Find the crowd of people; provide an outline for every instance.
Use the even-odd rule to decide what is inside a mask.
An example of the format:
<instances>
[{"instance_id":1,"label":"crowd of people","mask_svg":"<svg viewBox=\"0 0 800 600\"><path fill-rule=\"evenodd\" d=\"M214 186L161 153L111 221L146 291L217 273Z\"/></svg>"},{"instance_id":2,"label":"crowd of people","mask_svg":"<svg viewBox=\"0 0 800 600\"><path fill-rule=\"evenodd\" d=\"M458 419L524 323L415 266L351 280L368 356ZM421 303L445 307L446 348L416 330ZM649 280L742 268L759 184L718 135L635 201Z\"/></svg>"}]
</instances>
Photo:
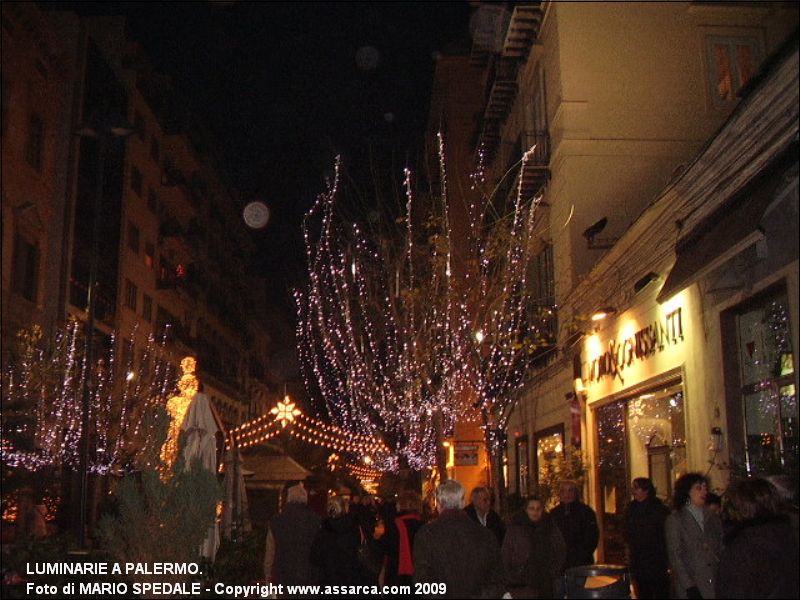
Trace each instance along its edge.
<instances>
[{"instance_id":1,"label":"crowd of people","mask_svg":"<svg viewBox=\"0 0 800 600\"><path fill-rule=\"evenodd\" d=\"M283 510L269 521L263 574L270 583L291 585L406 586L430 597L477 598L565 598L564 573L568 568L592 564L599 539L598 523L594 510L580 500L580 488L573 480L560 483L558 506L547 512L544 499L534 495L526 499L521 511L504 520L492 507L492 491L485 487L473 488L465 508L465 488L456 480L447 480L436 488L436 507L429 515L418 492L407 490L378 506L370 496L329 497L322 517L308 506L308 494L300 481L288 484ZM632 483L632 498L624 516L630 570L637 598L767 598L798 597L797 559L798 555L797 508L791 493L767 480L755 478L732 482L724 496L724 512L712 501L705 476L691 472L676 480L671 511L658 497L651 480L637 477Z\"/></svg>"}]
</instances>

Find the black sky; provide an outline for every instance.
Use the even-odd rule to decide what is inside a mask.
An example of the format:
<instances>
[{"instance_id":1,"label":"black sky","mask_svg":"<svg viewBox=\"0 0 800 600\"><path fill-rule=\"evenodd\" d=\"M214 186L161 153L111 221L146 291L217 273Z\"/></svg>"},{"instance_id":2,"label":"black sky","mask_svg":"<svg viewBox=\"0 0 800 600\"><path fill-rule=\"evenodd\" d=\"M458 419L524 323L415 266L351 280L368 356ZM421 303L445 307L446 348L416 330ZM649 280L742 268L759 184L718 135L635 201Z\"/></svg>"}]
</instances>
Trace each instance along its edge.
<instances>
[{"instance_id":1,"label":"black sky","mask_svg":"<svg viewBox=\"0 0 800 600\"><path fill-rule=\"evenodd\" d=\"M58 3L81 14L125 14L132 36L141 43L155 69L170 76L189 107L211 129L226 178L248 199L263 199L272 209L272 219L265 229L254 234L259 248L258 268L273 282L273 299L288 298L284 290L302 277L303 260L300 227L301 216L324 186L324 175L331 172L334 156L340 152L354 177L365 177L365 161L369 151L383 157L394 156L401 166L419 155L428 111L435 53L468 39L469 4L465 0L454 2L305 3L187 2L154 3L146 2Z\"/></svg>"}]
</instances>

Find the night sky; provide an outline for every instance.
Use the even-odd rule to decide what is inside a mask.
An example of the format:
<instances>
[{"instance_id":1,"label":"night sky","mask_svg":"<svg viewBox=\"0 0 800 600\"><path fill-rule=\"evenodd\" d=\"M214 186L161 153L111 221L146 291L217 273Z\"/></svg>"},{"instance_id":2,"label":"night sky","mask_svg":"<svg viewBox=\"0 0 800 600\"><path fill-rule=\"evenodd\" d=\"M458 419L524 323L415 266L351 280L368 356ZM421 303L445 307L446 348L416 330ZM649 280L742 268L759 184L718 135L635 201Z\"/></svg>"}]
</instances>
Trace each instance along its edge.
<instances>
[{"instance_id":1,"label":"night sky","mask_svg":"<svg viewBox=\"0 0 800 600\"><path fill-rule=\"evenodd\" d=\"M371 154L386 168L396 164L398 181L402 167L419 159L427 117L436 52L468 46L469 5L466 0L457 2L305 3L184 2L166 3L59 3L59 8L69 8L81 14L126 14L132 36L142 44L155 70L170 76L193 113L207 124L216 143L224 175L242 194L244 199L264 199L273 213L268 227L254 234L260 251L255 268L274 282L270 299L288 305L288 287L302 281L304 264L299 222L317 194L324 190L324 177L332 171L334 155L341 154L351 176L363 186L369 185L367 157Z\"/></svg>"}]
</instances>

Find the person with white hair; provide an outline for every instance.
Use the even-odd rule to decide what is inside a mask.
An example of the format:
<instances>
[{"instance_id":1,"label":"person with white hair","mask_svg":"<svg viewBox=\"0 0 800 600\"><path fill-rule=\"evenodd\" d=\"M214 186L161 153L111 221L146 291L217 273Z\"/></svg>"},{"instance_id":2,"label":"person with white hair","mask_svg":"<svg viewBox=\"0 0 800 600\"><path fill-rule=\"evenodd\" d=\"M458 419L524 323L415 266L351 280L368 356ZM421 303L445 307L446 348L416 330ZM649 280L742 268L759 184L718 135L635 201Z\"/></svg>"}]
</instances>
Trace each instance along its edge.
<instances>
[{"instance_id":1,"label":"person with white hair","mask_svg":"<svg viewBox=\"0 0 800 600\"><path fill-rule=\"evenodd\" d=\"M275 584L303 585L318 583L318 570L311 562L310 558L312 545L321 523L321 518L307 506L308 494L302 482L290 481L284 487L286 502L282 511L270 519L266 542L264 565L265 580Z\"/></svg>"},{"instance_id":2,"label":"person with white hair","mask_svg":"<svg viewBox=\"0 0 800 600\"><path fill-rule=\"evenodd\" d=\"M506 529L505 524L500 516L492 507L492 492L488 487L480 486L473 489L471 493L471 502L464 510L472 520L489 529L497 538L498 544L502 546L503 541Z\"/></svg>"},{"instance_id":3,"label":"person with white hair","mask_svg":"<svg viewBox=\"0 0 800 600\"><path fill-rule=\"evenodd\" d=\"M422 596L437 598L500 598L504 591L501 559L497 540L490 530L471 520L463 510L464 502L464 487L457 481L451 479L439 485L436 491L436 501L439 512L439 517L420 528L415 538L413 553L414 583L421 584Z\"/></svg>"}]
</instances>

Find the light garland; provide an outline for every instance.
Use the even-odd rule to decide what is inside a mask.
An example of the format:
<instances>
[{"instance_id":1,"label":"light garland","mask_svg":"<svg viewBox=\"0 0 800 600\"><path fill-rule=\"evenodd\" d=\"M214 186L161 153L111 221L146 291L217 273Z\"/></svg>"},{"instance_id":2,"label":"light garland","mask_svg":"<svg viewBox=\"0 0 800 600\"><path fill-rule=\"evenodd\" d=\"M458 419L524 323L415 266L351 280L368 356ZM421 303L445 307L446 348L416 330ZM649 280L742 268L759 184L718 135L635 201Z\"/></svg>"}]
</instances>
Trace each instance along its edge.
<instances>
[{"instance_id":1,"label":"light garland","mask_svg":"<svg viewBox=\"0 0 800 600\"><path fill-rule=\"evenodd\" d=\"M232 445L241 449L260 444L285 431L290 435L305 442L358 456L373 455L384 465L391 465L390 450L382 440L358 434L352 434L334 425L327 424L305 414L287 396L266 413L231 430L229 436L228 447Z\"/></svg>"}]
</instances>

